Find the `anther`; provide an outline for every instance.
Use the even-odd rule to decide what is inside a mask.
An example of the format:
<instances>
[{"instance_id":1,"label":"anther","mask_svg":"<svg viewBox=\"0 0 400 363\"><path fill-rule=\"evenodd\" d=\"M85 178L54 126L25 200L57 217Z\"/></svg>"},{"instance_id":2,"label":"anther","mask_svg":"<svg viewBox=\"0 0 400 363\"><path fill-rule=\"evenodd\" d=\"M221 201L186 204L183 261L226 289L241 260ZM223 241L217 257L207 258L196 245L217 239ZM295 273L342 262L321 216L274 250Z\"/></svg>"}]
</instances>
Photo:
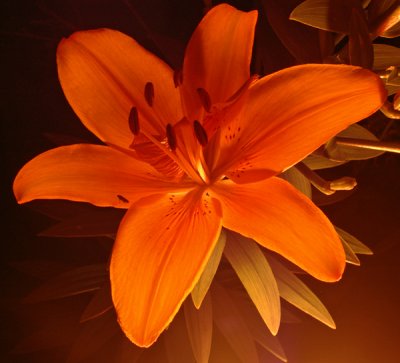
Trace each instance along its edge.
<instances>
[{"instance_id":1,"label":"anther","mask_svg":"<svg viewBox=\"0 0 400 363\"><path fill-rule=\"evenodd\" d=\"M151 108L153 106L154 96L154 86L152 82L147 82L145 86L144 93L144 94L146 101Z\"/></svg>"},{"instance_id":2,"label":"anther","mask_svg":"<svg viewBox=\"0 0 400 363\"><path fill-rule=\"evenodd\" d=\"M139 123L138 112L136 108L137 107L132 107L129 114L129 126L131 131L134 135L138 135L140 131L140 127Z\"/></svg>"},{"instance_id":3,"label":"anther","mask_svg":"<svg viewBox=\"0 0 400 363\"><path fill-rule=\"evenodd\" d=\"M203 88L198 88L197 91L198 94L203 107L207 112L210 112L211 108L211 100L209 95L207 91Z\"/></svg>"},{"instance_id":4,"label":"anther","mask_svg":"<svg viewBox=\"0 0 400 363\"><path fill-rule=\"evenodd\" d=\"M176 142L176 136L175 131L172 125L171 124L167 124L166 129L166 134L169 146L172 151L174 151L175 150L177 145Z\"/></svg>"},{"instance_id":5,"label":"anther","mask_svg":"<svg viewBox=\"0 0 400 363\"><path fill-rule=\"evenodd\" d=\"M196 137L199 142L203 147L207 145L208 141L208 137L206 132L202 125L201 125L199 121L195 120L193 124L194 130Z\"/></svg>"},{"instance_id":6,"label":"anther","mask_svg":"<svg viewBox=\"0 0 400 363\"><path fill-rule=\"evenodd\" d=\"M121 202L125 203L129 203L129 200L125 198L125 197L121 195L117 195L117 197Z\"/></svg>"},{"instance_id":7,"label":"anther","mask_svg":"<svg viewBox=\"0 0 400 363\"><path fill-rule=\"evenodd\" d=\"M175 88L176 88L182 84L183 82L183 73L181 69L178 69L174 71L173 77Z\"/></svg>"}]
</instances>

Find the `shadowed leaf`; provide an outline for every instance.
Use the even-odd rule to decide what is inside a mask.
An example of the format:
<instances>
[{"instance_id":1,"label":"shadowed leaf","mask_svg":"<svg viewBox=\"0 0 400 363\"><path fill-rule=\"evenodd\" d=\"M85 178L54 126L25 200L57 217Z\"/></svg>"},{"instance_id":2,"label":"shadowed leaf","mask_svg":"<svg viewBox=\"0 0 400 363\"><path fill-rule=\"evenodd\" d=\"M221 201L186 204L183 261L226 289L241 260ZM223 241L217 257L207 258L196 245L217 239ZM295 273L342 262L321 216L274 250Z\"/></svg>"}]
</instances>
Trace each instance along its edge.
<instances>
[{"instance_id":1,"label":"shadowed leaf","mask_svg":"<svg viewBox=\"0 0 400 363\"><path fill-rule=\"evenodd\" d=\"M28 295L23 301L27 303L33 303L76 295L99 289L107 279L108 275L105 264L95 264L76 268L57 276L43 284Z\"/></svg>"},{"instance_id":2,"label":"shadowed leaf","mask_svg":"<svg viewBox=\"0 0 400 363\"><path fill-rule=\"evenodd\" d=\"M100 289L95 292L91 300L85 309L80 318L80 322L84 322L98 317L105 313L113 308L113 305L111 295L111 287L109 282L107 280Z\"/></svg>"},{"instance_id":3,"label":"shadowed leaf","mask_svg":"<svg viewBox=\"0 0 400 363\"><path fill-rule=\"evenodd\" d=\"M41 236L60 237L83 237L106 236L112 236L116 234L120 222L125 211L112 208L97 208L92 211L76 215L71 218L66 219L40 233Z\"/></svg>"},{"instance_id":4,"label":"shadowed leaf","mask_svg":"<svg viewBox=\"0 0 400 363\"><path fill-rule=\"evenodd\" d=\"M117 334L119 333L120 329L117 322L117 318L113 310L96 319L83 323L80 331L76 338L75 342L72 347L66 363L80 363L88 358L97 351Z\"/></svg>"},{"instance_id":5,"label":"shadowed leaf","mask_svg":"<svg viewBox=\"0 0 400 363\"><path fill-rule=\"evenodd\" d=\"M195 359L197 363L208 363L211 349L213 326L211 297L208 293L202 303L201 307L197 310L190 299L187 299L184 304L184 312L188 334Z\"/></svg>"},{"instance_id":6,"label":"shadowed leaf","mask_svg":"<svg viewBox=\"0 0 400 363\"><path fill-rule=\"evenodd\" d=\"M229 294L233 297L235 302L240 310L240 312L244 319L254 339L264 348L280 360L287 363L287 358L283 349L279 341L276 337L272 335L261 318L258 312L249 298L241 291L230 291Z\"/></svg>"},{"instance_id":7,"label":"shadowed leaf","mask_svg":"<svg viewBox=\"0 0 400 363\"><path fill-rule=\"evenodd\" d=\"M305 63L322 62L321 55L319 37L318 31L298 23L290 20L289 17L291 11L299 2L299 0L278 1L274 0L261 0L267 18L270 25L281 41L291 54L296 58L299 63Z\"/></svg>"},{"instance_id":8,"label":"shadowed leaf","mask_svg":"<svg viewBox=\"0 0 400 363\"><path fill-rule=\"evenodd\" d=\"M372 44L368 30L368 27L366 19L362 9L353 8L352 11L350 23L349 39L348 48L350 64L352 65L359 66L369 69L371 69L373 64L373 58L374 54Z\"/></svg>"},{"instance_id":9,"label":"shadowed leaf","mask_svg":"<svg viewBox=\"0 0 400 363\"><path fill-rule=\"evenodd\" d=\"M212 296L214 317L214 321L220 331L233 350L243 363L258 363L259 361L256 346L249 329L240 311L237 307L235 301L231 298L227 292L222 286L215 282L212 287Z\"/></svg>"},{"instance_id":10,"label":"shadowed leaf","mask_svg":"<svg viewBox=\"0 0 400 363\"><path fill-rule=\"evenodd\" d=\"M306 0L294 9L290 15L290 19L306 24L310 26L324 30L340 33L344 33L348 34L350 29L350 21L353 8L362 10L360 2L356 0Z\"/></svg>"},{"instance_id":11,"label":"shadowed leaf","mask_svg":"<svg viewBox=\"0 0 400 363\"><path fill-rule=\"evenodd\" d=\"M165 345L166 355L169 363L195 363L195 361L187 332L186 324L184 315L182 309L176 316L166 331L163 336Z\"/></svg>"}]
</instances>

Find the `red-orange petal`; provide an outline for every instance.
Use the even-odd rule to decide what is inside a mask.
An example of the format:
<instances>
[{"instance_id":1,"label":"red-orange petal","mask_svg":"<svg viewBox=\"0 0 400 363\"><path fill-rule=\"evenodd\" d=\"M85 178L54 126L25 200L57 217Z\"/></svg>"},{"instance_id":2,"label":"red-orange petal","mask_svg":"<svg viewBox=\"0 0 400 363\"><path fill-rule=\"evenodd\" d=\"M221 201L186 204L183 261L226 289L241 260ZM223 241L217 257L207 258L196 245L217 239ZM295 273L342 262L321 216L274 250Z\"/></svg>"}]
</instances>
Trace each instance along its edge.
<instances>
[{"instance_id":1,"label":"red-orange petal","mask_svg":"<svg viewBox=\"0 0 400 363\"><path fill-rule=\"evenodd\" d=\"M368 70L344 65L321 65L311 64L288 68L265 77L251 85L248 98L240 117L227 124L221 131L221 157L217 168L219 173L228 169L227 175L237 181L241 181L235 176L242 173L241 179L245 179L247 173L255 175L273 173L281 172L299 161L346 127L370 115L380 107L386 98L386 92L378 76ZM257 174L251 171L257 169Z\"/></svg>"},{"instance_id":2,"label":"red-orange petal","mask_svg":"<svg viewBox=\"0 0 400 363\"><path fill-rule=\"evenodd\" d=\"M249 78L250 65L254 34L254 30L257 19L257 11L252 11L247 13L237 10L228 4L221 4L211 9L201 21L194 32L186 49L183 68L183 75L182 94L188 118L192 120L196 119L204 106L197 89L205 90L209 97L212 104L225 101L237 91Z\"/></svg>"},{"instance_id":3,"label":"red-orange petal","mask_svg":"<svg viewBox=\"0 0 400 363\"><path fill-rule=\"evenodd\" d=\"M133 202L149 194L170 192L185 189L184 184L176 184L162 179L161 175L149 165L106 146L83 144L65 146L50 150L36 157L27 163L19 172L14 181L14 193L18 202L23 203L38 199L64 199L91 203L98 206L109 206L121 208L128 208Z\"/></svg>"},{"instance_id":4,"label":"red-orange petal","mask_svg":"<svg viewBox=\"0 0 400 363\"><path fill-rule=\"evenodd\" d=\"M216 198L221 202L223 213L223 226L255 240L261 245L282 255L318 279L325 281L335 281L341 278L345 265L345 255L339 238L328 218L306 197L287 182L279 178L274 177L263 181L247 184L236 184L231 181L222 181L215 185Z\"/></svg>"},{"instance_id":5,"label":"red-orange petal","mask_svg":"<svg viewBox=\"0 0 400 363\"><path fill-rule=\"evenodd\" d=\"M201 273L219 236L221 225L221 214L219 202L209 198L204 192L195 189L191 193L148 197L133 205L128 211L121 223L113 249L110 269L113 299L121 328L130 340L140 346L146 347L151 345L172 320L183 301L193 288Z\"/></svg>"},{"instance_id":6,"label":"red-orange petal","mask_svg":"<svg viewBox=\"0 0 400 363\"><path fill-rule=\"evenodd\" d=\"M156 134L165 133L165 124L179 121L182 117L179 91L175 88L173 80L173 72L168 65L142 47L134 40L120 32L108 29L93 30L77 32L60 42L57 51L57 61L59 78L66 97L72 107L86 127L104 142L128 148L132 141L134 136L129 127L129 115L132 107L137 107L140 130ZM154 100L151 96L151 88L154 88ZM149 81L153 87L148 86Z\"/></svg>"}]
</instances>

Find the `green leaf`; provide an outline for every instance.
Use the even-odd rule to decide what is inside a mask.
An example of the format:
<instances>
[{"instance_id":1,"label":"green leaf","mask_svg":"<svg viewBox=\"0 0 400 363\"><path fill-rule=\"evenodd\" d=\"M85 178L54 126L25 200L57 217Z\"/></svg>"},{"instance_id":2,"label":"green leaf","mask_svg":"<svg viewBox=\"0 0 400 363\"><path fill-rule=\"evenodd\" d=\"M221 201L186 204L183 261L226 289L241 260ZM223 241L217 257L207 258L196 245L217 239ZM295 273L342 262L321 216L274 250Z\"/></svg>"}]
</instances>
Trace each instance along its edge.
<instances>
[{"instance_id":1,"label":"green leaf","mask_svg":"<svg viewBox=\"0 0 400 363\"><path fill-rule=\"evenodd\" d=\"M290 19L294 20L313 27L328 31L349 34L349 28L352 11L353 8L362 10L360 2L356 0L306 0L297 6L290 15Z\"/></svg>"},{"instance_id":2,"label":"green leaf","mask_svg":"<svg viewBox=\"0 0 400 363\"><path fill-rule=\"evenodd\" d=\"M335 228L341 238L346 241L346 242L355 254L371 255L373 254L372 250L360 241L355 237L349 233L340 228L335 226Z\"/></svg>"},{"instance_id":3,"label":"green leaf","mask_svg":"<svg viewBox=\"0 0 400 363\"><path fill-rule=\"evenodd\" d=\"M256 346L251 333L240 311L237 307L235 302L223 287L214 281L211 291L212 291L212 298L214 322L233 350L243 363L259 363L259 361Z\"/></svg>"},{"instance_id":4,"label":"green leaf","mask_svg":"<svg viewBox=\"0 0 400 363\"><path fill-rule=\"evenodd\" d=\"M306 196L311 199L312 195L311 183L310 182L296 167L291 167L291 168L282 173L282 177L290 183Z\"/></svg>"},{"instance_id":5,"label":"green leaf","mask_svg":"<svg viewBox=\"0 0 400 363\"><path fill-rule=\"evenodd\" d=\"M40 286L28 295L24 300L27 303L35 303L50 300L57 299L80 294L99 289L108 278L108 274L106 270L106 266L103 262L102 264L86 265L88 266L79 267L59 275Z\"/></svg>"},{"instance_id":6,"label":"green leaf","mask_svg":"<svg viewBox=\"0 0 400 363\"><path fill-rule=\"evenodd\" d=\"M258 245L252 240L244 237L236 233L229 232L224 252L226 257L234 269L265 323L268 327L273 335L277 334L279 328L281 315L280 306L280 298L277 284L273 273L263 253Z\"/></svg>"},{"instance_id":7,"label":"green leaf","mask_svg":"<svg viewBox=\"0 0 400 363\"><path fill-rule=\"evenodd\" d=\"M374 61L373 70L384 70L391 66L400 66L400 48L384 44L373 44L374 54Z\"/></svg>"},{"instance_id":8,"label":"green leaf","mask_svg":"<svg viewBox=\"0 0 400 363\"><path fill-rule=\"evenodd\" d=\"M211 297L208 293L203 301L201 307L197 310L190 299L187 299L184 304L184 312L188 334L193 353L197 363L208 363L210 355L211 349L213 325Z\"/></svg>"},{"instance_id":9,"label":"green leaf","mask_svg":"<svg viewBox=\"0 0 400 363\"><path fill-rule=\"evenodd\" d=\"M225 230L221 230L221 233L219 238L207 264L199 280L193 289L191 293L192 299L194 304L196 308L200 308L202 302L211 284L219 265L225 245L226 241L226 234Z\"/></svg>"},{"instance_id":10,"label":"green leaf","mask_svg":"<svg viewBox=\"0 0 400 363\"><path fill-rule=\"evenodd\" d=\"M272 256L268 256L268 260L275 275L280 295L284 299L299 309L332 328L335 329L335 324L329 312L318 298L305 284L288 269L274 258Z\"/></svg>"},{"instance_id":11,"label":"green leaf","mask_svg":"<svg viewBox=\"0 0 400 363\"><path fill-rule=\"evenodd\" d=\"M113 304L111 296L111 287L109 282L107 280L100 289L96 291L88 305L86 307L80 318L80 322L84 322L98 317L102 315L113 308Z\"/></svg>"}]
</instances>

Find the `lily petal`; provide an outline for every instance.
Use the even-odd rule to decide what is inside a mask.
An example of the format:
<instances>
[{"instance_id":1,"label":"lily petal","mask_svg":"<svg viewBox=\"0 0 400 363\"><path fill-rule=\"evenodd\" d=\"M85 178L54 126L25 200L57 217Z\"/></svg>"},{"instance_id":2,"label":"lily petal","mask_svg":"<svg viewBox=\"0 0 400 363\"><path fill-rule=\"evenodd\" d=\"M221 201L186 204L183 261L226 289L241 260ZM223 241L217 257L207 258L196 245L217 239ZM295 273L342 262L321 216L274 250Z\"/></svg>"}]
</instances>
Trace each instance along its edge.
<instances>
[{"instance_id":1,"label":"lily petal","mask_svg":"<svg viewBox=\"0 0 400 363\"><path fill-rule=\"evenodd\" d=\"M205 16L195 30L186 49L183 67L183 77L182 92L183 100L186 110L186 116L191 120L198 118L202 105L198 92L199 88L205 90L208 94L212 103L224 102L237 91L250 77L250 66L255 26L257 19L257 11L245 12L239 11L227 4L221 4L211 9Z\"/></svg>"},{"instance_id":2,"label":"lily petal","mask_svg":"<svg viewBox=\"0 0 400 363\"><path fill-rule=\"evenodd\" d=\"M345 264L345 257L342 245L339 238L332 225L324 214L306 197L287 182L279 178L274 177L263 181L249 184L236 184L231 181L223 181L215 186L216 197L220 200L223 212L223 226L255 240L261 245L282 255L318 279L325 281L335 281L341 278Z\"/></svg>"},{"instance_id":3,"label":"lily petal","mask_svg":"<svg viewBox=\"0 0 400 363\"><path fill-rule=\"evenodd\" d=\"M221 230L221 213L219 203L209 197L198 188L189 193L148 197L135 204L128 211L121 223L113 250L110 269L113 299L121 327L129 339L139 346L147 347L153 343L172 320L183 301L193 288L200 276L217 241Z\"/></svg>"},{"instance_id":4,"label":"lily petal","mask_svg":"<svg viewBox=\"0 0 400 363\"><path fill-rule=\"evenodd\" d=\"M38 199L65 199L75 201L88 202L98 206L110 206L120 208L128 208L133 202L150 194L171 192L185 189L184 184L178 184L167 181L149 165L106 146L83 144L78 144L56 148L41 154L30 161L20 170L14 182L14 193L19 203L23 203Z\"/></svg>"},{"instance_id":5,"label":"lily petal","mask_svg":"<svg viewBox=\"0 0 400 363\"><path fill-rule=\"evenodd\" d=\"M182 118L181 111L181 104L179 92L174 86L172 69L158 58L146 50L134 40L118 31L107 29L100 29L74 33L69 37L61 41L57 50L57 61L59 78L67 100L86 127L104 142L128 148L134 138L129 126L129 115L132 107L137 107L140 130L154 134L165 133L165 124L176 122ZM146 84L150 82L154 89L154 99L151 107L145 95Z\"/></svg>"},{"instance_id":6,"label":"lily petal","mask_svg":"<svg viewBox=\"0 0 400 363\"><path fill-rule=\"evenodd\" d=\"M241 116L225 126L221 132L221 155L216 173L222 173L223 169L231 171L226 174L236 181L240 181L236 176L241 173L241 180L245 180L248 173L251 178L254 173L254 181L272 173L276 174L295 164L346 127L370 115L380 107L386 98L386 92L378 76L367 70L356 67L341 65L302 65L282 70L266 77L250 86L248 98Z\"/></svg>"}]
</instances>

